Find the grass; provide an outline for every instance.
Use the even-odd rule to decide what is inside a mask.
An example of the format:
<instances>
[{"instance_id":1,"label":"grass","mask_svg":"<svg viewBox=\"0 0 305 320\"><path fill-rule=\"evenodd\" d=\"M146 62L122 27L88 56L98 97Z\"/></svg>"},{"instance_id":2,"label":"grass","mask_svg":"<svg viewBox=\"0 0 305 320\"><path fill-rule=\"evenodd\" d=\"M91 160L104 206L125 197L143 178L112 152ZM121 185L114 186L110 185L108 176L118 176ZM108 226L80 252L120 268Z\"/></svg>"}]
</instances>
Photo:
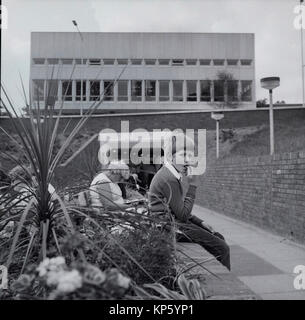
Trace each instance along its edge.
<instances>
[{"instance_id":1,"label":"grass","mask_svg":"<svg viewBox=\"0 0 305 320\"><path fill-rule=\"evenodd\" d=\"M233 130L234 133L232 138L224 142L220 141L220 159L237 159L243 157L251 157L269 155L270 149L270 144L269 139L270 134L268 125L262 125L262 126L258 126L242 128L238 128ZM275 153L278 154L290 152L297 152L305 150L305 125L303 119L293 118L292 119L275 121ZM216 153L215 150L216 140L214 131L208 131L207 136L207 145L208 165L213 165Z\"/></svg>"}]
</instances>

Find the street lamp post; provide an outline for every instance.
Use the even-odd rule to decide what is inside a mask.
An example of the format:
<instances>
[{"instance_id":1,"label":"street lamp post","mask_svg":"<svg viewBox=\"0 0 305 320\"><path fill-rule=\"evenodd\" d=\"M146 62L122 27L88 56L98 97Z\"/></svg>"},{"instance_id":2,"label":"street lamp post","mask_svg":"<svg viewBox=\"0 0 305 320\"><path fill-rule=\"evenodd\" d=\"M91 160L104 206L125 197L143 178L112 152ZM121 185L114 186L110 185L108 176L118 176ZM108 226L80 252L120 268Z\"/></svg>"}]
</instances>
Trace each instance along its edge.
<instances>
[{"instance_id":1,"label":"street lamp post","mask_svg":"<svg viewBox=\"0 0 305 320\"><path fill-rule=\"evenodd\" d=\"M278 77L267 77L261 79L261 87L265 89L269 90L269 101L270 99L269 108L269 113L270 133L270 154L273 155L274 153L274 126L273 107L273 98L272 93L273 95L273 89L279 86L280 84L280 78Z\"/></svg>"},{"instance_id":2,"label":"street lamp post","mask_svg":"<svg viewBox=\"0 0 305 320\"><path fill-rule=\"evenodd\" d=\"M82 51L83 45L83 36L80 30L79 29L78 25L76 20L72 20L73 25L75 26L81 39L81 46L80 50L81 54L81 61L83 61L83 55L82 57L83 49ZM81 76L81 95L82 97L83 89L83 80ZM80 107L80 114L82 117L83 113L83 105L82 107L83 100ZM82 63L81 65L81 71L82 69ZM82 101L82 98L81 99Z\"/></svg>"},{"instance_id":3,"label":"street lamp post","mask_svg":"<svg viewBox=\"0 0 305 320\"><path fill-rule=\"evenodd\" d=\"M213 118L216 122L216 157L218 160L219 156L219 121L224 118L224 116L223 112L212 112L211 114L212 120Z\"/></svg>"},{"instance_id":4,"label":"street lamp post","mask_svg":"<svg viewBox=\"0 0 305 320\"><path fill-rule=\"evenodd\" d=\"M303 40L303 21L302 6L301 8L301 26L300 30L301 44L301 58L302 82L302 106L305 107L305 95L304 78L304 57ZM305 0L300 0L301 7L304 1Z\"/></svg>"}]
</instances>

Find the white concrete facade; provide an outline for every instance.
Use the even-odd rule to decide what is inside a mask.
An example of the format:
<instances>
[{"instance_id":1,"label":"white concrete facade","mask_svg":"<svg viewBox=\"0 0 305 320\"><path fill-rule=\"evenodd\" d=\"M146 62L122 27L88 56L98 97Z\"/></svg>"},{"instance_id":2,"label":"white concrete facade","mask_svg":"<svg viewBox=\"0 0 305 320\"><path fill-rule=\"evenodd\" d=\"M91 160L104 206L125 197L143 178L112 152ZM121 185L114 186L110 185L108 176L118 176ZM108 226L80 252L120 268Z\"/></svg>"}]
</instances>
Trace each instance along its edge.
<instances>
[{"instance_id":1,"label":"white concrete facade","mask_svg":"<svg viewBox=\"0 0 305 320\"><path fill-rule=\"evenodd\" d=\"M32 100L48 99L55 102L55 107L59 108L64 102L64 109L73 111L86 110L97 100L105 99L98 109L106 110L212 110L220 106L247 108L255 108L255 65L254 34L208 33L90 33L48 32L33 32L31 36L31 68L30 77ZM224 83L219 80L218 72L224 72L232 76L231 80Z\"/></svg>"}]
</instances>

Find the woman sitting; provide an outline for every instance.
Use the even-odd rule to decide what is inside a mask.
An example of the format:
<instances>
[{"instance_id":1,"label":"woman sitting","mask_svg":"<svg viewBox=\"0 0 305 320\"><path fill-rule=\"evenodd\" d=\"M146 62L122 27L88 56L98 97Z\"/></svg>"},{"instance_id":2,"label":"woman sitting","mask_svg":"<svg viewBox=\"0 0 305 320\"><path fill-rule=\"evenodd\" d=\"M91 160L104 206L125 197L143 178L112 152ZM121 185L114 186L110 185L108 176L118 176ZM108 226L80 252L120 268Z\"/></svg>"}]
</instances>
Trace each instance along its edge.
<instances>
[{"instance_id":1,"label":"woman sitting","mask_svg":"<svg viewBox=\"0 0 305 320\"><path fill-rule=\"evenodd\" d=\"M93 207L98 208L102 207L111 210L124 210L131 207L131 204L127 203L126 202L123 197L122 191L119 184L123 182L129 178L129 167L122 161L112 161L104 172L100 172L93 180L90 187L90 193L91 203Z\"/></svg>"}]
</instances>

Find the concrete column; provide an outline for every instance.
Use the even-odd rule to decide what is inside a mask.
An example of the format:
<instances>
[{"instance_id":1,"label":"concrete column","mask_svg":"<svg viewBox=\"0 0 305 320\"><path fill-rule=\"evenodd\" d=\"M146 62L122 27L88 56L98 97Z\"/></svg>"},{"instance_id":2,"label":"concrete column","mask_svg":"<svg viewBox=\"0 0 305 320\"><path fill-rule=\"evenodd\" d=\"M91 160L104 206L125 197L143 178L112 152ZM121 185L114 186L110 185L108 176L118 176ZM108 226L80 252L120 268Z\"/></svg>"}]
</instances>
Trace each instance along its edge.
<instances>
[{"instance_id":1,"label":"concrete column","mask_svg":"<svg viewBox=\"0 0 305 320\"><path fill-rule=\"evenodd\" d=\"M131 80L128 80L127 90L128 94L128 102L131 102Z\"/></svg>"},{"instance_id":2,"label":"concrete column","mask_svg":"<svg viewBox=\"0 0 305 320\"><path fill-rule=\"evenodd\" d=\"M59 80L58 85L58 101L61 102L62 102L62 94L63 96L62 89L62 80Z\"/></svg>"},{"instance_id":3,"label":"concrete column","mask_svg":"<svg viewBox=\"0 0 305 320\"><path fill-rule=\"evenodd\" d=\"M210 88L211 102L214 102L214 81L210 81Z\"/></svg>"},{"instance_id":4,"label":"concrete column","mask_svg":"<svg viewBox=\"0 0 305 320\"><path fill-rule=\"evenodd\" d=\"M118 82L115 82L114 85L114 102L117 102L118 100Z\"/></svg>"},{"instance_id":5,"label":"concrete column","mask_svg":"<svg viewBox=\"0 0 305 320\"><path fill-rule=\"evenodd\" d=\"M196 87L197 99L197 103L200 103L201 87L200 89L200 80L197 80Z\"/></svg>"},{"instance_id":6,"label":"concrete column","mask_svg":"<svg viewBox=\"0 0 305 320\"><path fill-rule=\"evenodd\" d=\"M47 84L47 80L43 80L43 89L44 87L43 98L45 102L47 99L48 91Z\"/></svg>"},{"instance_id":7,"label":"concrete column","mask_svg":"<svg viewBox=\"0 0 305 320\"><path fill-rule=\"evenodd\" d=\"M238 80L238 88L237 89L238 101L241 101L242 89L241 82L242 81Z\"/></svg>"},{"instance_id":8,"label":"concrete column","mask_svg":"<svg viewBox=\"0 0 305 320\"><path fill-rule=\"evenodd\" d=\"M159 102L160 101L159 96L160 98L160 93L159 80L156 80L156 102Z\"/></svg>"},{"instance_id":9,"label":"concrete column","mask_svg":"<svg viewBox=\"0 0 305 320\"><path fill-rule=\"evenodd\" d=\"M173 102L173 82L171 79L169 82L169 101L172 102Z\"/></svg>"},{"instance_id":10,"label":"concrete column","mask_svg":"<svg viewBox=\"0 0 305 320\"><path fill-rule=\"evenodd\" d=\"M76 81L74 80L72 80L72 101L75 102L76 100Z\"/></svg>"},{"instance_id":11,"label":"concrete column","mask_svg":"<svg viewBox=\"0 0 305 320\"><path fill-rule=\"evenodd\" d=\"M104 97L104 82L102 79L100 82L100 99L101 101Z\"/></svg>"},{"instance_id":12,"label":"concrete column","mask_svg":"<svg viewBox=\"0 0 305 320\"><path fill-rule=\"evenodd\" d=\"M87 81L86 84L86 101L89 102L90 100L89 101L90 95L90 80L85 80Z\"/></svg>"},{"instance_id":13,"label":"concrete column","mask_svg":"<svg viewBox=\"0 0 305 320\"><path fill-rule=\"evenodd\" d=\"M141 101L144 102L145 102L145 80L142 80L142 89L141 87L142 91L142 97Z\"/></svg>"},{"instance_id":14,"label":"concrete column","mask_svg":"<svg viewBox=\"0 0 305 320\"><path fill-rule=\"evenodd\" d=\"M186 80L183 80L182 92L183 96L183 102L186 102L187 100L187 85Z\"/></svg>"}]
</instances>

